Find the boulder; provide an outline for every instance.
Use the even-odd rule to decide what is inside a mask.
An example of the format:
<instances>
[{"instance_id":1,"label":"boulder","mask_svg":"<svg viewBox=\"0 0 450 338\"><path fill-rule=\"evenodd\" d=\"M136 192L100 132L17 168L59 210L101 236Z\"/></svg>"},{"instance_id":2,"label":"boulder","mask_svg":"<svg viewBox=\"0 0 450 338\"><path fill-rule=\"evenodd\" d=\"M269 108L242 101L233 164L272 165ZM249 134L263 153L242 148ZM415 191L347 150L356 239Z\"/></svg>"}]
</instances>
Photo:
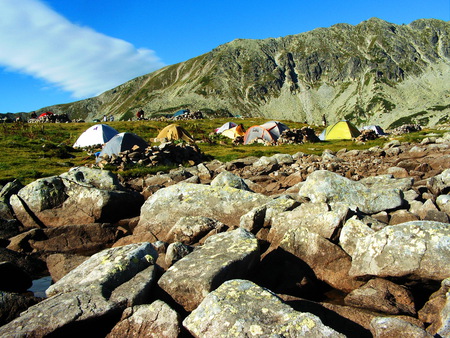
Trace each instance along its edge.
<instances>
[{"instance_id":1,"label":"boulder","mask_svg":"<svg viewBox=\"0 0 450 338\"><path fill-rule=\"evenodd\" d=\"M14 216L10 204L10 198L13 194L17 194L19 190L23 188L23 185L17 180L12 181L8 183L0 189L0 220L13 220Z\"/></svg>"},{"instance_id":2,"label":"boulder","mask_svg":"<svg viewBox=\"0 0 450 338\"><path fill-rule=\"evenodd\" d=\"M0 248L0 262L4 262L7 261L11 262L25 272L34 279L37 278L42 277L46 269L46 265L44 261L33 256L24 254L25 253L18 252L5 248Z\"/></svg>"},{"instance_id":3,"label":"boulder","mask_svg":"<svg viewBox=\"0 0 450 338\"><path fill-rule=\"evenodd\" d=\"M380 190L393 189L397 189L401 190L405 192L410 190L412 188L414 181L411 177L395 178L390 174L386 174L384 175L372 176L361 179L359 182L365 185L370 188L374 188Z\"/></svg>"},{"instance_id":4,"label":"boulder","mask_svg":"<svg viewBox=\"0 0 450 338\"><path fill-rule=\"evenodd\" d=\"M180 242L175 242L168 245L167 250L165 254L165 266L170 266L181 259L186 256L194 250L194 248L184 244Z\"/></svg>"},{"instance_id":5,"label":"boulder","mask_svg":"<svg viewBox=\"0 0 450 338\"><path fill-rule=\"evenodd\" d=\"M41 253L67 253L85 255L91 255L104 249L112 245L117 238L117 229L109 223L92 223L94 224L72 225L62 226L54 228L38 229L34 229L10 239L12 240L8 248L18 251L26 251L24 252L38 251Z\"/></svg>"},{"instance_id":6,"label":"boulder","mask_svg":"<svg viewBox=\"0 0 450 338\"><path fill-rule=\"evenodd\" d=\"M370 275L382 277L390 276L395 277L407 276L411 275L415 277L436 280L442 280L450 275L450 267L448 263L450 256L450 227L445 223L426 221L415 221L386 227L379 231L359 239L352 257L353 259L350 271L350 276L365 276Z\"/></svg>"},{"instance_id":7,"label":"boulder","mask_svg":"<svg viewBox=\"0 0 450 338\"><path fill-rule=\"evenodd\" d=\"M429 324L427 328L427 332L434 336L449 337L450 333L450 278L446 278L441 283L440 289L431 295L428 301L418 313L419 317L424 323Z\"/></svg>"},{"instance_id":8,"label":"boulder","mask_svg":"<svg viewBox=\"0 0 450 338\"><path fill-rule=\"evenodd\" d=\"M400 190L391 188L379 189L375 187L369 188L362 183L356 181L352 181L335 173L323 170L317 170L310 174L302 186L299 192L299 197L307 197L313 202L321 202L332 203L341 202L347 205L352 209L358 209L365 213L370 214L377 213L384 210L394 209L402 205L403 201L402 195Z\"/></svg>"},{"instance_id":9,"label":"boulder","mask_svg":"<svg viewBox=\"0 0 450 338\"><path fill-rule=\"evenodd\" d=\"M181 316L161 300L157 300L152 303L134 306L126 309L123 313L120 321L106 337L109 338L117 338L128 337L131 335L135 337L148 337L175 338L179 337L181 329Z\"/></svg>"},{"instance_id":10,"label":"boulder","mask_svg":"<svg viewBox=\"0 0 450 338\"><path fill-rule=\"evenodd\" d=\"M0 292L0 326L4 325L20 315L20 313L24 311L31 306L41 301L41 299L33 296L1 291Z\"/></svg>"},{"instance_id":11,"label":"boulder","mask_svg":"<svg viewBox=\"0 0 450 338\"><path fill-rule=\"evenodd\" d=\"M450 186L450 169L446 169L440 174L433 177L430 177L427 181L427 187L433 194L437 196L439 195L448 193Z\"/></svg>"},{"instance_id":12,"label":"boulder","mask_svg":"<svg viewBox=\"0 0 450 338\"><path fill-rule=\"evenodd\" d=\"M330 239L336 239L337 237L338 230L344 222L349 212L349 210L347 206L338 202L331 207L327 203L321 202L314 202L312 203L303 203L291 211L286 211L272 216L272 226L269 235L268 240L272 242L272 245L276 245L288 230L299 227L307 228L310 231L316 233L325 238Z\"/></svg>"},{"instance_id":13,"label":"boulder","mask_svg":"<svg viewBox=\"0 0 450 338\"><path fill-rule=\"evenodd\" d=\"M220 284L229 279L243 277L253 268L259 259L259 249L257 240L251 233L243 229L239 228L233 231L218 234L210 237L206 240L204 245L183 258L170 267L161 277L158 282L159 286L169 294L176 302L184 307L186 311L191 311L197 307L208 293L217 288Z\"/></svg>"},{"instance_id":14,"label":"boulder","mask_svg":"<svg viewBox=\"0 0 450 338\"><path fill-rule=\"evenodd\" d=\"M450 216L450 195L439 195L436 199L436 203L440 210L444 212L448 215Z\"/></svg>"},{"instance_id":15,"label":"boulder","mask_svg":"<svg viewBox=\"0 0 450 338\"><path fill-rule=\"evenodd\" d=\"M123 218L131 217L139 214L139 210L144 201L143 197L137 192L118 190L111 190L99 189L89 184L84 181L80 183L75 180L63 179L64 175L39 179L22 188L16 195L11 196L10 203L19 221L27 228L58 227L57 226L113 221Z\"/></svg>"},{"instance_id":16,"label":"boulder","mask_svg":"<svg viewBox=\"0 0 450 338\"><path fill-rule=\"evenodd\" d=\"M118 248L108 249L94 255L47 289L46 293L49 298L29 308L17 318L0 328L0 337L12 332L19 336L45 336L51 334L55 336L66 336L78 331L85 330L92 336L105 336L107 327L105 321L117 316L127 307L139 304L148 294L148 289L154 275L154 269L151 263L156 260L157 254L150 243L141 243Z\"/></svg>"},{"instance_id":17,"label":"boulder","mask_svg":"<svg viewBox=\"0 0 450 338\"><path fill-rule=\"evenodd\" d=\"M342 248L345 252L351 256L353 256L354 251L356 247L356 244L359 239L375 232L375 231L368 226L363 222L359 220L354 216L345 222L345 223L341 230L339 239L339 243Z\"/></svg>"},{"instance_id":18,"label":"boulder","mask_svg":"<svg viewBox=\"0 0 450 338\"><path fill-rule=\"evenodd\" d=\"M401 209L390 213L390 218L389 225L392 225L399 224L411 221L417 221L419 220L419 216L407 210Z\"/></svg>"},{"instance_id":19,"label":"boulder","mask_svg":"<svg viewBox=\"0 0 450 338\"><path fill-rule=\"evenodd\" d=\"M49 287L46 292L48 297L61 293L66 293L71 291L98 288L104 294L111 294L112 291L121 284L131 279L135 274L153 264L157 258L157 254L153 246L149 243L141 243L104 250L92 256L57 282Z\"/></svg>"},{"instance_id":20,"label":"boulder","mask_svg":"<svg viewBox=\"0 0 450 338\"><path fill-rule=\"evenodd\" d=\"M317 277L334 288L345 292L349 292L359 287L362 283L349 276L348 272L351 266L351 257L339 247L321 236L303 227L298 227L287 231L280 243L280 248L294 255L304 261L314 272Z\"/></svg>"},{"instance_id":21,"label":"boulder","mask_svg":"<svg viewBox=\"0 0 450 338\"><path fill-rule=\"evenodd\" d=\"M180 242L189 245L202 242L208 237L214 234L225 231L227 228L225 224L212 218L200 216L189 216L185 217L181 217L170 230L167 235L167 242Z\"/></svg>"},{"instance_id":22,"label":"boulder","mask_svg":"<svg viewBox=\"0 0 450 338\"><path fill-rule=\"evenodd\" d=\"M389 314L399 314L416 315L414 300L410 291L406 288L384 279L376 278L369 281L359 288L350 292L345 298L345 304L347 305L364 308Z\"/></svg>"},{"instance_id":23,"label":"boulder","mask_svg":"<svg viewBox=\"0 0 450 338\"><path fill-rule=\"evenodd\" d=\"M420 338L432 338L433 336L429 334L422 328L416 325L405 320L399 318L387 317L377 317L371 320L371 331L374 337L385 338L399 337Z\"/></svg>"},{"instance_id":24,"label":"boulder","mask_svg":"<svg viewBox=\"0 0 450 338\"><path fill-rule=\"evenodd\" d=\"M247 185L242 178L232 173L227 171L224 171L220 173L211 181L210 185L216 187L231 187L248 191L250 191L249 187Z\"/></svg>"},{"instance_id":25,"label":"boulder","mask_svg":"<svg viewBox=\"0 0 450 338\"><path fill-rule=\"evenodd\" d=\"M247 337L254 336L277 337L343 337L345 336L324 325L318 317L309 313L297 312L268 290L263 288L249 281L236 279L227 281L214 291L208 294L202 302L182 323L194 337L221 337L228 336Z\"/></svg>"},{"instance_id":26,"label":"boulder","mask_svg":"<svg viewBox=\"0 0 450 338\"><path fill-rule=\"evenodd\" d=\"M300 203L285 195L280 196L280 197L270 200L265 204L257 207L242 216L240 220L240 227L244 228L251 232L255 234L263 227L267 228L271 226L272 222L272 219L276 218L280 213L287 211L292 210L297 207Z\"/></svg>"},{"instance_id":27,"label":"boulder","mask_svg":"<svg viewBox=\"0 0 450 338\"><path fill-rule=\"evenodd\" d=\"M17 235L21 232L22 228L21 223L14 219L7 219L7 220L0 218L0 244L3 240L6 244L8 240L8 239Z\"/></svg>"},{"instance_id":28,"label":"boulder","mask_svg":"<svg viewBox=\"0 0 450 338\"><path fill-rule=\"evenodd\" d=\"M58 253L56 254L52 254L47 257L46 261L47 267L53 281L57 282L69 272L78 266L90 257L72 254L66 254Z\"/></svg>"},{"instance_id":29,"label":"boulder","mask_svg":"<svg viewBox=\"0 0 450 338\"><path fill-rule=\"evenodd\" d=\"M102 190L123 190L123 186L121 185L117 176L111 172L107 170L101 170L93 168L83 166L81 167L76 167L72 168L67 172L60 175L60 178L64 179L66 185L73 183L77 185L81 185L90 188L96 188Z\"/></svg>"},{"instance_id":30,"label":"boulder","mask_svg":"<svg viewBox=\"0 0 450 338\"><path fill-rule=\"evenodd\" d=\"M10 337L12 332L18 337L44 337L52 334L56 336L70 336L72 332L80 331L81 325L85 324L89 320L96 319L96 324L89 331L90 336L100 336L98 330L101 332L103 323L100 318L115 314L116 317L123 308L123 305L109 302L98 293L74 291L66 293L61 293L49 298L45 299L39 303L30 307L16 318L5 325L0 327L0 337Z\"/></svg>"},{"instance_id":31,"label":"boulder","mask_svg":"<svg viewBox=\"0 0 450 338\"><path fill-rule=\"evenodd\" d=\"M139 223L133 234L147 233L149 232L159 240L167 241L167 235L169 231L173 226L181 217L192 216L202 216L215 219L229 226L238 226L240 221L240 217L248 211L269 201L271 199L263 195L243 190L230 187L214 187L206 185L191 184L182 182L160 190L147 199L141 209L141 214Z\"/></svg>"}]
</instances>

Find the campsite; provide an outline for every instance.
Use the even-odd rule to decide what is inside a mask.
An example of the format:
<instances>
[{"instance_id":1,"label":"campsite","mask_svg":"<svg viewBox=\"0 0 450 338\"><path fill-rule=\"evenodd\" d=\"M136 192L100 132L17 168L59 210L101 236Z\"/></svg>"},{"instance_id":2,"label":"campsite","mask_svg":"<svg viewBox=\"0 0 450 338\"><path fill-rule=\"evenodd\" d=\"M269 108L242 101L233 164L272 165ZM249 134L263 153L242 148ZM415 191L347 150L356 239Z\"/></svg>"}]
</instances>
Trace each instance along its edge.
<instances>
[{"instance_id":1,"label":"campsite","mask_svg":"<svg viewBox=\"0 0 450 338\"><path fill-rule=\"evenodd\" d=\"M438 315L443 314L448 282L449 194L450 133L447 129L421 130L410 124L378 138L360 138L376 131L361 132L358 137L320 141L318 136L324 128L283 121L245 120L229 123L221 134L216 132L229 120L177 121L177 126L161 121L108 122L114 130L92 123L2 124L4 151L1 164L11 178L2 178L2 212L4 219L0 253L5 261L0 270L9 277L0 285L5 295L0 313L0 337L14 331L26 336L71 336L72 331L95 337L122 337L151 325L150 332L161 332L161 337L216 337L229 330L220 326L204 333L197 332L198 323L221 322L223 318L237 324L247 317L258 324L269 321L263 332L272 332L282 325L297 333L297 320L283 314L307 313L315 336L338 332L350 337L370 337L383 328L386 323L407 325L408 335L415 331L443 332ZM222 133L239 126L249 134L233 133L235 140ZM133 324L142 311L147 311L145 319ZM259 135L254 142L244 143L254 133ZM287 135L294 143L277 142ZM261 307L268 309L260 321ZM374 269L370 260L381 262Z\"/></svg>"},{"instance_id":2,"label":"campsite","mask_svg":"<svg viewBox=\"0 0 450 338\"><path fill-rule=\"evenodd\" d=\"M59 174L74 166L83 166L95 162L94 152L90 153L80 148L73 147L82 134L91 127L95 128L98 123L5 123L0 126L2 151L0 155L0 162L1 172L0 183L4 184L12 180L17 179L26 183L38 178ZM267 146L261 143L256 143L243 146L233 144L232 139L226 136L218 135L215 131L231 120L223 118L216 119L204 119L176 122L194 137L197 145L204 154L210 158L226 162L231 160L253 156L270 156L277 153L293 154L300 152L320 155L326 148L335 151L344 148L349 150L356 149L366 149L381 144L386 141L379 139L361 143L357 143L350 140L332 140L318 143L288 144L273 146ZM163 121L116 121L104 123L118 132L129 132L137 135L149 143L156 138L161 131L171 123ZM127 170L121 174L133 176L164 170L164 168L144 168L137 166ZM246 131L253 126L263 125L271 121L257 118L251 119L238 119L234 122L243 125ZM431 130L424 130L419 132L393 136L402 140L420 140ZM280 121L290 128L303 128L305 124L289 121ZM313 126L316 134L320 134L324 128L320 126ZM435 133L443 133L436 129Z\"/></svg>"}]
</instances>

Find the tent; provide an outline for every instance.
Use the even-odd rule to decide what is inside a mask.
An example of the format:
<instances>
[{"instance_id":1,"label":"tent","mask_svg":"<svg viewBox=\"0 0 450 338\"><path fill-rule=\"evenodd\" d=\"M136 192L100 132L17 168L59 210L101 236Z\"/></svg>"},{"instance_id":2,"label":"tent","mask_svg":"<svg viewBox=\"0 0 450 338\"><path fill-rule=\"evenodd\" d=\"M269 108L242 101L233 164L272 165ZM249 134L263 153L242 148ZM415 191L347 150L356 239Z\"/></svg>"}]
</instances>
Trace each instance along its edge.
<instances>
[{"instance_id":1,"label":"tent","mask_svg":"<svg viewBox=\"0 0 450 338\"><path fill-rule=\"evenodd\" d=\"M290 129L286 125L280 122L276 121L271 121L260 125L256 125L249 128L246 132L244 138L244 144L248 144L257 139L261 139L265 140L269 142L275 142L280 136L283 131Z\"/></svg>"},{"instance_id":2,"label":"tent","mask_svg":"<svg viewBox=\"0 0 450 338\"><path fill-rule=\"evenodd\" d=\"M226 130L230 129L237 126L237 124L233 122L226 122L226 123L221 126L221 127L216 129L215 131L217 134L221 134L222 133Z\"/></svg>"},{"instance_id":3,"label":"tent","mask_svg":"<svg viewBox=\"0 0 450 338\"><path fill-rule=\"evenodd\" d=\"M386 135L386 134L382 128L380 126L376 125L372 125L368 126L364 126L361 130L373 130L378 135Z\"/></svg>"},{"instance_id":4,"label":"tent","mask_svg":"<svg viewBox=\"0 0 450 338\"><path fill-rule=\"evenodd\" d=\"M107 125L103 124L98 124L92 126L86 130L79 136L77 140L72 147L77 148L89 147L91 146L102 145L106 143L114 136L119 132L111 127Z\"/></svg>"},{"instance_id":5,"label":"tent","mask_svg":"<svg viewBox=\"0 0 450 338\"><path fill-rule=\"evenodd\" d=\"M350 122L345 120L337 122L333 125L328 127L320 134L319 139L322 140L334 140L338 139L349 140L357 137L361 134L357 127Z\"/></svg>"},{"instance_id":6,"label":"tent","mask_svg":"<svg viewBox=\"0 0 450 338\"><path fill-rule=\"evenodd\" d=\"M193 137L183 128L180 126L176 124L172 124L167 126L163 129L161 131L156 138L157 139L159 140L166 139L169 141L174 140L184 140L184 141L193 143L194 141Z\"/></svg>"},{"instance_id":7,"label":"tent","mask_svg":"<svg viewBox=\"0 0 450 338\"><path fill-rule=\"evenodd\" d=\"M100 153L98 159L105 155L109 155L110 156L114 154L117 155L121 152L128 150L131 150L134 146L138 146L141 148L147 148L148 146L147 142L137 135L133 133L127 132L117 134L108 141Z\"/></svg>"},{"instance_id":8,"label":"tent","mask_svg":"<svg viewBox=\"0 0 450 338\"><path fill-rule=\"evenodd\" d=\"M37 117L40 118L49 117L53 115L55 115L51 112L45 112L41 114Z\"/></svg>"},{"instance_id":9,"label":"tent","mask_svg":"<svg viewBox=\"0 0 450 338\"><path fill-rule=\"evenodd\" d=\"M188 110L184 109L182 110L180 110L173 114L172 117L176 117L184 114L188 112Z\"/></svg>"},{"instance_id":10,"label":"tent","mask_svg":"<svg viewBox=\"0 0 450 338\"><path fill-rule=\"evenodd\" d=\"M245 135L245 131L243 129L242 125L238 125L234 127L226 130L221 133L221 135L228 137L234 140L235 139L240 136L244 136Z\"/></svg>"}]
</instances>

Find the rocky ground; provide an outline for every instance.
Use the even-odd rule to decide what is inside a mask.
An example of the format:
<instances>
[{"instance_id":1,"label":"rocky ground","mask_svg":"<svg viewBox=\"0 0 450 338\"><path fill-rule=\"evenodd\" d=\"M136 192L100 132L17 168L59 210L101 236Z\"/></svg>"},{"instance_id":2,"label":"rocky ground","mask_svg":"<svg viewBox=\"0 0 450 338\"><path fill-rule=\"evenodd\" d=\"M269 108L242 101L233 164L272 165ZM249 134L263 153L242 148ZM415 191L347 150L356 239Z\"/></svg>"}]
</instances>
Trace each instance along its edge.
<instances>
[{"instance_id":1,"label":"rocky ground","mask_svg":"<svg viewBox=\"0 0 450 338\"><path fill-rule=\"evenodd\" d=\"M194 161L195 165L141 178L125 181L105 170L84 167L74 168L62 175L38 180L24 187L18 182L10 182L0 192L0 291L0 336L78 336L83 333L95 337L152 336L164 337L263 336L276 335L289 336L407 337L450 336L449 262L450 256L450 132L441 137L430 135L418 145L387 140L384 146L362 151L325 151L322 156L301 154L242 159L227 163ZM49 273L54 281L44 300L26 292L32 280ZM155 148L151 156L163 156Z\"/></svg>"}]
</instances>

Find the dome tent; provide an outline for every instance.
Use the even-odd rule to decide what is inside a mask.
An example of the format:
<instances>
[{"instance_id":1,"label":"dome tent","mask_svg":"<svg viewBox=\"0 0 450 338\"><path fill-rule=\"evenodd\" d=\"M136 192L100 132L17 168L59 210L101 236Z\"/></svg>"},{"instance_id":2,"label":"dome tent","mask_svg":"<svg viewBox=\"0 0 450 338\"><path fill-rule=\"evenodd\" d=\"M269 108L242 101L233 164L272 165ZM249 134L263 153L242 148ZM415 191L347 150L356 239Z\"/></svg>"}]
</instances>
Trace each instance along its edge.
<instances>
[{"instance_id":1,"label":"dome tent","mask_svg":"<svg viewBox=\"0 0 450 338\"><path fill-rule=\"evenodd\" d=\"M76 148L80 148L93 146L102 145L106 143L119 132L115 129L107 125L103 124L99 124L92 126L86 130L80 135L72 147Z\"/></svg>"},{"instance_id":2,"label":"dome tent","mask_svg":"<svg viewBox=\"0 0 450 338\"><path fill-rule=\"evenodd\" d=\"M382 128L380 126L376 125L368 125L370 126L366 126L362 127L361 132L364 130L372 130L378 135L386 135L386 134Z\"/></svg>"},{"instance_id":3,"label":"dome tent","mask_svg":"<svg viewBox=\"0 0 450 338\"><path fill-rule=\"evenodd\" d=\"M226 122L220 127L215 130L215 131L217 134L221 134L225 131L229 129L233 128L237 126L237 124L233 122Z\"/></svg>"},{"instance_id":4,"label":"dome tent","mask_svg":"<svg viewBox=\"0 0 450 338\"><path fill-rule=\"evenodd\" d=\"M193 143L194 141L193 137L183 128L180 126L176 124L170 124L161 130L161 131L156 138L156 140L160 141L164 139L168 141L175 140L183 140L187 142Z\"/></svg>"},{"instance_id":5,"label":"dome tent","mask_svg":"<svg viewBox=\"0 0 450 338\"><path fill-rule=\"evenodd\" d=\"M136 134L128 132L123 132L125 133L120 133L116 135L107 142L98 157L99 161L105 154L110 156L114 154L117 155L121 152L128 150L130 150L135 146L137 146L144 149L148 147L148 143Z\"/></svg>"},{"instance_id":6,"label":"dome tent","mask_svg":"<svg viewBox=\"0 0 450 338\"><path fill-rule=\"evenodd\" d=\"M235 139L240 136L244 136L245 135L245 131L243 129L242 125L238 125L236 126L228 129L222 132L221 135L228 137L234 140Z\"/></svg>"},{"instance_id":7,"label":"dome tent","mask_svg":"<svg viewBox=\"0 0 450 338\"><path fill-rule=\"evenodd\" d=\"M256 125L249 128L246 132L244 138L244 144L248 144L256 139L260 139L265 140L269 142L275 142L280 136L283 131L289 129L289 127L282 123L277 121L271 121L265 123L261 125Z\"/></svg>"},{"instance_id":8,"label":"dome tent","mask_svg":"<svg viewBox=\"0 0 450 338\"><path fill-rule=\"evenodd\" d=\"M331 126L330 126L323 130L319 137L320 140L350 140L359 136L360 132L357 127L350 122L345 120L338 122Z\"/></svg>"}]
</instances>

